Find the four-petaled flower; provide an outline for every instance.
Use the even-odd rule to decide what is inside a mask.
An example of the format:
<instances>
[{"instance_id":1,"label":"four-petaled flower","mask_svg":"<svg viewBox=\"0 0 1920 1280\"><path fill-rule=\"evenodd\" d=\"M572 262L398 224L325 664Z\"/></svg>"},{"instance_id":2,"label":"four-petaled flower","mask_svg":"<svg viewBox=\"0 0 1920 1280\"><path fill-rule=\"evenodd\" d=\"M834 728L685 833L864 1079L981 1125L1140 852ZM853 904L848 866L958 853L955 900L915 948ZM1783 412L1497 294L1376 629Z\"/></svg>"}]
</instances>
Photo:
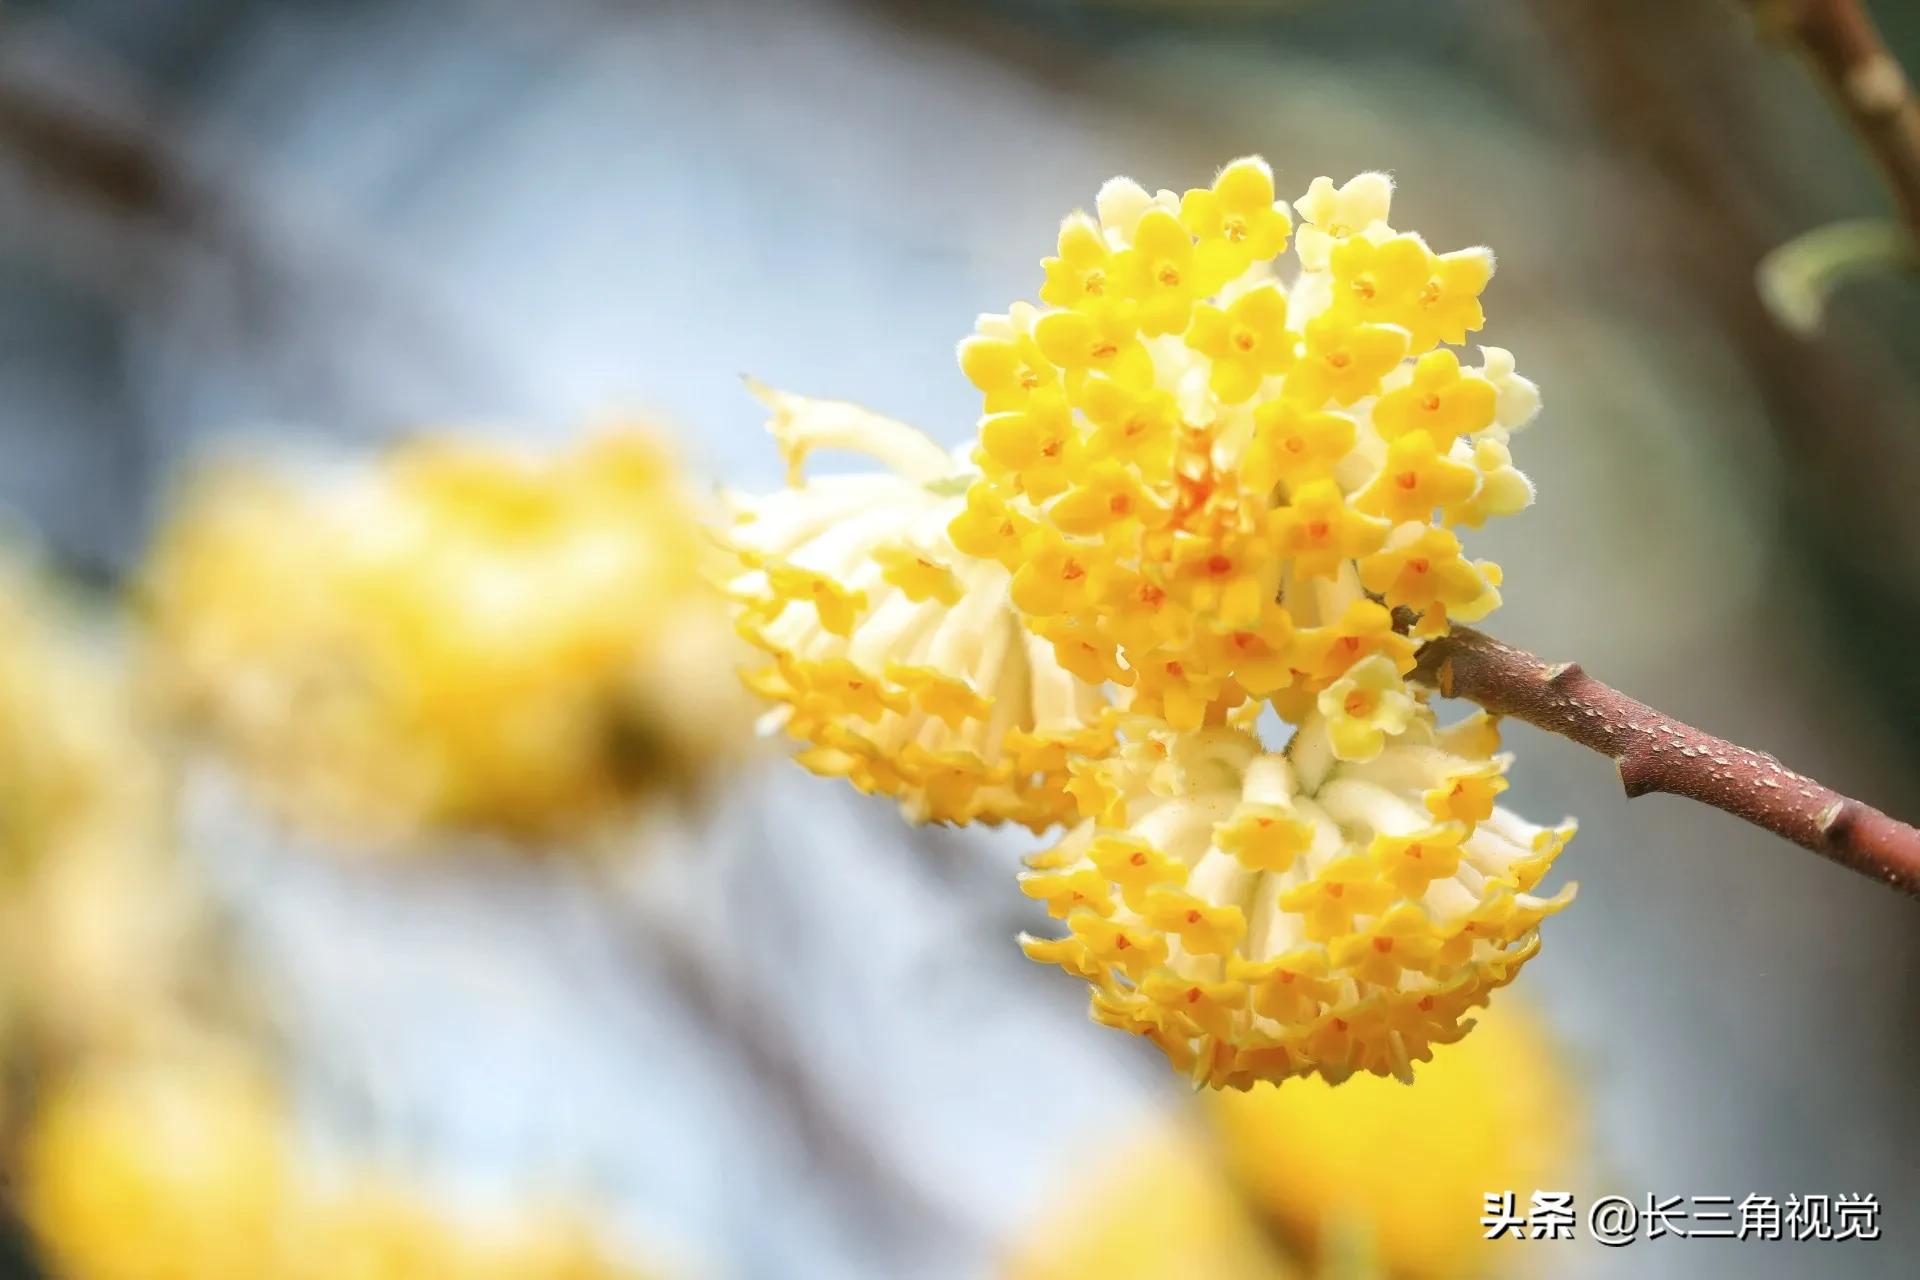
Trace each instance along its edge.
<instances>
[{"instance_id":1,"label":"four-petaled flower","mask_svg":"<svg viewBox=\"0 0 1920 1280\"><path fill-rule=\"evenodd\" d=\"M1322 691L1317 702L1320 713L1327 718L1328 731L1335 754L1345 761L1367 761L1379 755L1389 737L1404 732L1413 716L1415 704L1392 660L1378 653L1354 664L1345 675Z\"/></svg>"}]
</instances>

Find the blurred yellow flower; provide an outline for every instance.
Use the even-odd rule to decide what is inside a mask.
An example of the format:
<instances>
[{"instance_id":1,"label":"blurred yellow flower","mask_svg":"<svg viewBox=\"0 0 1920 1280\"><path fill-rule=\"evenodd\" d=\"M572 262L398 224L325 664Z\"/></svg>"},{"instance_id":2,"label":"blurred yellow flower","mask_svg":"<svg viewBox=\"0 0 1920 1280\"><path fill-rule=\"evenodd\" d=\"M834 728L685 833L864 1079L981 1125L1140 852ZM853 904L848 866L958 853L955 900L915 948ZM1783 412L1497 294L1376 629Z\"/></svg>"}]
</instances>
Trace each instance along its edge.
<instances>
[{"instance_id":1,"label":"blurred yellow flower","mask_svg":"<svg viewBox=\"0 0 1920 1280\"><path fill-rule=\"evenodd\" d=\"M1233 1184L1200 1133L1161 1120L1110 1149L1076 1153L1084 1162L1069 1170L1068 1190L1022 1229L998 1273L1007 1280L1202 1280L1290 1280L1301 1273L1275 1248L1242 1193Z\"/></svg>"},{"instance_id":2,"label":"blurred yellow flower","mask_svg":"<svg viewBox=\"0 0 1920 1280\"><path fill-rule=\"evenodd\" d=\"M186 1074L129 1067L98 1067L59 1086L39 1108L22 1145L19 1198L23 1216L62 1280L201 1280L269 1275L279 1247L278 1232L290 1191L281 1116L272 1092L258 1075L230 1061L203 1061Z\"/></svg>"},{"instance_id":3,"label":"blurred yellow flower","mask_svg":"<svg viewBox=\"0 0 1920 1280\"><path fill-rule=\"evenodd\" d=\"M790 461L825 447L855 449L887 463L889 472L813 478L766 497L734 497L735 522L724 536L741 569L730 586L742 635L771 661L746 673L749 687L774 705L765 722L806 744L798 760L817 774L844 777L863 791L893 796L916 821L1015 821L1038 831L1073 817L1067 759L1102 754L1112 743L1102 652L1061 639L1054 645L1025 631L1013 610L1014 576L990 554L1007 518L978 494L970 499L947 481L956 468L949 456L919 432L852 406L759 389L773 411L771 430Z\"/></svg>"},{"instance_id":4,"label":"blurred yellow flower","mask_svg":"<svg viewBox=\"0 0 1920 1280\"><path fill-rule=\"evenodd\" d=\"M27 557L0 553L0 1055L13 1079L36 1077L85 1052L133 1045L165 1032L177 1016L193 915L191 898L175 877L163 773L137 718L119 647L106 622L75 607Z\"/></svg>"},{"instance_id":5,"label":"blurred yellow flower","mask_svg":"<svg viewBox=\"0 0 1920 1280\"><path fill-rule=\"evenodd\" d=\"M40 1108L24 1141L19 1190L23 1217L62 1280L636 1280L643 1272L619 1260L581 1217L561 1210L465 1220L385 1175L357 1175L336 1187L304 1174L294 1161L288 1117L274 1090L240 1055L205 1051L176 1059L95 1067L60 1084Z\"/></svg>"},{"instance_id":6,"label":"blurred yellow flower","mask_svg":"<svg viewBox=\"0 0 1920 1280\"><path fill-rule=\"evenodd\" d=\"M668 457L649 435L622 431L545 458L449 437L403 445L372 464L306 478L235 469L213 472L190 489L145 575L154 672L166 705L297 817L377 837L471 828L536 839L576 834L704 778L745 730L731 675L724 614L706 579L708 547Z\"/></svg>"},{"instance_id":7,"label":"blurred yellow flower","mask_svg":"<svg viewBox=\"0 0 1920 1280\"><path fill-rule=\"evenodd\" d=\"M1336 714L1310 716L1283 754L1267 753L1253 735L1229 727L1181 734L1149 721L1128 721L1124 746L1108 760L1076 763L1075 791L1087 818L1052 849L1032 857L1021 886L1067 926L1061 937L1023 939L1029 955L1088 980L1094 1020L1149 1038L1198 1084L1245 1088L1259 1081L1314 1074L1337 1083L1356 1071L1412 1079L1412 1065L1467 1031L1471 1011L1512 978L1538 948L1537 925L1572 899L1572 885L1549 899L1532 894L1574 829L1537 827L1491 804L1507 762L1481 717L1443 730L1425 705L1409 699L1393 711L1397 730L1369 752L1340 751L1335 739L1365 718L1348 701L1392 678L1391 665L1375 656L1322 697L1361 677Z\"/></svg>"},{"instance_id":8,"label":"blurred yellow flower","mask_svg":"<svg viewBox=\"0 0 1920 1280\"><path fill-rule=\"evenodd\" d=\"M1349 1235L1366 1240L1384 1273L1406 1280L1457 1280L1496 1274L1515 1259L1510 1240L1485 1241L1479 1222L1487 1192L1515 1191L1523 1208L1533 1190L1578 1191L1585 1126L1582 1099L1537 1016L1523 1004L1505 1003L1481 1014L1474 1036L1439 1048L1411 1086L1380 1080L1355 1080L1337 1090L1312 1080L1211 1095L1206 1105L1214 1136L1243 1192L1309 1259L1322 1260Z\"/></svg>"}]
</instances>

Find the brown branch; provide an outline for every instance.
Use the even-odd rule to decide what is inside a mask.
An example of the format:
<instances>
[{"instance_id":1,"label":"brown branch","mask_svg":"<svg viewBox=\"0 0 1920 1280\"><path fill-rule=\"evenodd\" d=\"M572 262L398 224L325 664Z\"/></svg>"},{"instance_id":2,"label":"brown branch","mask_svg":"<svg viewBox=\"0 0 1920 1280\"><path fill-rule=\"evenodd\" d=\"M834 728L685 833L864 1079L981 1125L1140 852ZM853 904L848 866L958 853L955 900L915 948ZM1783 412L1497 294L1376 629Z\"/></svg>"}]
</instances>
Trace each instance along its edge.
<instances>
[{"instance_id":1,"label":"brown branch","mask_svg":"<svg viewBox=\"0 0 1920 1280\"><path fill-rule=\"evenodd\" d=\"M1466 698L1496 715L1514 717L1614 759L1628 798L1660 792L1703 802L1781 836L1834 861L1911 894L1920 894L1920 830L1786 768L1774 757L1736 745L1680 722L1594 679L1573 663L1551 664L1470 628L1459 627L1422 645L1413 677L1449 696Z\"/></svg>"},{"instance_id":2,"label":"brown branch","mask_svg":"<svg viewBox=\"0 0 1920 1280\"><path fill-rule=\"evenodd\" d=\"M1747 0L1763 29L1797 45L1870 151L1890 189L1905 225L1920 239L1920 105L1897 59L1890 53L1877 26L1859 0Z\"/></svg>"}]
</instances>

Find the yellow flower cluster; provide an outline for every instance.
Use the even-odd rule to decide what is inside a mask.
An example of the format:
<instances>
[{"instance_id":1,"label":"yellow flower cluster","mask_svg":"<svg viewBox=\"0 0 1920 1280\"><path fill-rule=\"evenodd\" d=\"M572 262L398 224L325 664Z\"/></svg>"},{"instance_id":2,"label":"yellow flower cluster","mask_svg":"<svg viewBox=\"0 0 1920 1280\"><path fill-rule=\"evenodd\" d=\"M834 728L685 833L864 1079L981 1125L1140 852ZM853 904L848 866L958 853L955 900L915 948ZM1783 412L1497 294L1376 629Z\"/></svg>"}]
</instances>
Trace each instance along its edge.
<instances>
[{"instance_id":1,"label":"yellow flower cluster","mask_svg":"<svg viewBox=\"0 0 1920 1280\"><path fill-rule=\"evenodd\" d=\"M648 435L623 431L548 457L448 438L405 444L373 464L300 479L245 470L214 472L190 492L146 576L155 673L167 704L296 816L379 839L427 830L485 830L533 840L574 835L701 779L747 727L732 676L724 610L709 584L708 543L663 449Z\"/></svg>"},{"instance_id":2,"label":"yellow flower cluster","mask_svg":"<svg viewBox=\"0 0 1920 1280\"><path fill-rule=\"evenodd\" d=\"M1022 939L1027 954L1087 979L1094 1020L1149 1038L1199 1084L1246 1089L1257 1081L1316 1074L1336 1083L1357 1071L1411 1078L1411 1066L1473 1025L1462 1018L1512 978L1538 947L1537 924L1572 899L1572 885L1549 899L1532 894L1574 829L1536 827L1495 806L1508 762L1484 716L1442 730L1424 704L1411 704L1394 743L1363 763L1340 759L1334 722L1316 713L1300 728L1285 754L1265 752L1252 734L1226 727L1182 734L1151 722L1129 726L1125 746L1106 760L1077 765L1073 787L1088 817L1053 848L1031 858L1021 886L1067 925L1063 937Z\"/></svg>"},{"instance_id":3,"label":"yellow flower cluster","mask_svg":"<svg viewBox=\"0 0 1920 1280\"><path fill-rule=\"evenodd\" d=\"M1113 744L1112 713L1102 691L1060 667L1048 645L1026 631L1009 598L1009 574L997 563L961 554L946 532L965 502L948 482L956 463L920 432L846 404L761 390L773 413L770 426L792 467L790 488L763 498L734 497L735 520L725 539L741 569L730 585L741 635L772 660L746 673L749 687L777 705L766 722L806 744L798 760L817 774L844 777L864 792L891 795L917 821L1020 823L1038 831L1073 818L1068 761L1105 752ZM801 464L809 452L824 448L856 449L888 464L888 472L802 479Z\"/></svg>"},{"instance_id":4,"label":"yellow flower cluster","mask_svg":"<svg viewBox=\"0 0 1920 1280\"><path fill-rule=\"evenodd\" d=\"M18 1204L55 1273L65 1280L345 1280L628 1280L644 1273L617 1257L574 1215L515 1214L509 1224L465 1224L385 1178L371 1178L328 1191L311 1186L293 1167L284 1108L259 1077L236 1063L223 1061L93 1070L64 1082L37 1114L22 1149Z\"/></svg>"},{"instance_id":5,"label":"yellow flower cluster","mask_svg":"<svg viewBox=\"0 0 1920 1280\"><path fill-rule=\"evenodd\" d=\"M960 549L1008 567L1018 608L1076 675L1134 689L1132 707L1193 730L1249 699L1273 699L1292 719L1365 655L1382 652L1405 672L1413 646L1392 631L1390 609L1417 612L1422 634L1483 617L1499 603L1499 567L1466 558L1451 526L1473 526L1528 505L1532 487L1511 464L1507 435L1530 417L1537 400L1504 351L1488 347L1478 368L1448 349L1484 323L1479 298L1494 269L1487 249L1440 252L1386 224L1391 187L1384 175L1366 174L1339 188L1320 178L1299 202L1298 273L1283 282L1273 267L1294 229L1265 162L1249 157L1226 166L1212 185L1177 196L1116 179L1100 191L1096 217L1079 212L1064 221L1036 306L984 317L959 350L961 368L986 399L967 510L951 531Z\"/></svg>"},{"instance_id":6,"label":"yellow flower cluster","mask_svg":"<svg viewBox=\"0 0 1920 1280\"><path fill-rule=\"evenodd\" d=\"M1537 924L1571 898L1530 893L1573 830L1539 828L1494 807L1507 763L1484 719L1443 730L1409 677L1419 642L1498 606L1499 566L1468 559L1454 530L1522 510L1534 495L1508 447L1540 402L1505 350L1483 346L1476 366L1451 349L1480 327L1493 258L1481 247L1442 253L1387 224L1392 184L1381 174L1314 182L1290 212L1263 161L1248 157L1181 197L1117 179L1063 225L1035 304L981 318L958 354L986 409L966 466L911 430L851 406L773 395L774 430L794 467L790 491L742 508L731 542L747 573L733 585L744 635L774 660L748 677L814 769L899 798L914 819L1079 824L1022 879L1069 930L1026 949L1090 981L1095 1019L1149 1037L1198 1082L1226 1087L1313 1073L1336 1082L1357 1071L1407 1076L1534 953ZM798 482L800 459L828 445L873 453L894 473ZM1266 706L1298 729L1282 751L1264 750L1256 728ZM1292 242L1298 265L1283 280L1274 261Z\"/></svg>"}]
</instances>

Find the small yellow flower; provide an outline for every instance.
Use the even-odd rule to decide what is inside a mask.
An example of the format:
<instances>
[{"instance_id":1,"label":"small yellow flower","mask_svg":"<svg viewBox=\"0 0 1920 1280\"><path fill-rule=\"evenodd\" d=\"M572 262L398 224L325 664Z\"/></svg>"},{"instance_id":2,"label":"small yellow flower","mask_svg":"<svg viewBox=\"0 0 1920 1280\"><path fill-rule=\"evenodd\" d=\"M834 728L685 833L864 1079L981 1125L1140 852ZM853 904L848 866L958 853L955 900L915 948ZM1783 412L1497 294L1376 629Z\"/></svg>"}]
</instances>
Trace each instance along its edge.
<instances>
[{"instance_id":1,"label":"small yellow flower","mask_svg":"<svg viewBox=\"0 0 1920 1280\"><path fill-rule=\"evenodd\" d=\"M1428 522L1438 509L1454 507L1469 500L1480 483L1480 475L1472 465L1450 456L1426 431L1417 431L1398 437L1389 445L1386 459L1378 475L1355 499L1358 510L1386 517L1393 525L1409 521Z\"/></svg>"},{"instance_id":2,"label":"small yellow flower","mask_svg":"<svg viewBox=\"0 0 1920 1280\"><path fill-rule=\"evenodd\" d=\"M1267 377L1285 372L1294 360L1295 336L1286 329L1287 299L1277 286L1267 284L1248 290L1224 309L1206 304L1196 308L1187 338L1188 345L1211 359L1211 387L1224 403L1233 404L1250 399Z\"/></svg>"},{"instance_id":3,"label":"small yellow flower","mask_svg":"<svg viewBox=\"0 0 1920 1280\"><path fill-rule=\"evenodd\" d=\"M1364 598L1352 601L1339 617L1321 626L1296 632L1291 659L1312 690L1317 692L1342 676L1358 662L1374 654L1385 655L1403 675L1413 668L1416 643L1396 630L1391 612L1379 603Z\"/></svg>"},{"instance_id":4,"label":"small yellow flower","mask_svg":"<svg viewBox=\"0 0 1920 1280\"><path fill-rule=\"evenodd\" d=\"M1393 661L1381 655L1373 655L1353 665L1345 674L1319 694L1318 707L1326 722L1336 756L1343 760L1359 762L1373 759L1384 749L1387 739L1405 731L1415 712L1414 698L1407 692Z\"/></svg>"},{"instance_id":5,"label":"small yellow flower","mask_svg":"<svg viewBox=\"0 0 1920 1280\"><path fill-rule=\"evenodd\" d=\"M1470 826L1488 820L1494 810L1496 799L1508 786L1503 773L1504 761L1488 759L1486 763L1444 779L1422 797L1426 807L1437 821L1465 823Z\"/></svg>"},{"instance_id":6,"label":"small yellow flower","mask_svg":"<svg viewBox=\"0 0 1920 1280\"><path fill-rule=\"evenodd\" d=\"M1411 523L1397 527L1381 550L1359 561L1360 579L1369 591L1381 596L1392 607L1404 606L1421 613L1437 605L1445 606L1449 617L1471 623L1498 604L1499 592L1480 567L1464 559L1458 538L1446 529Z\"/></svg>"},{"instance_id":7,"label":"small yellow flower","mask_svg":"<svg viewBox=\"0 0 1920 1280\"><path fill-rule=\"evenodd\" d=\"M1442 348L1425 354L1416 362L1410 383L1384 394L1374 408L1373 423L1382 437L1391 441L1412 431L1427 431L1435 440L1449 441L1458 436L1480 431L1495 421L1497 396L1493 384L1476 373L1462 373L1457 354Z\"/></svg>"},{"instance_id":8,"label":"small yellow flower","mask_svg":"<svg viewBox=\"0 0 1920 1280\"><path fill-rule=\"evenodd\" d=\"M875 547L875 558L881 567L883 580L889 585L897 588L915 603L934 600L949 606L959 603L964 594L960 579L950 564L942 562L936 555L906 542Z\"/></svg>"},{"instance_id":9,"label":"small yellow flower","mask_svg":"<svg viewBox=\"0 0 1920 1280\"><path fill-rule=\"evenodd\" d=\"M1041 616L1078 612L1101 594L1100 562L1089 549L1060 540L1037 537L1029 548L1026 560L1012 577L1011 594L1014 605L1027 614Z\"/></svg>"},{"instance_id":10,"label":"small yellow flower","mask_svg":"<svg viewBox=\"0 0 1920 1280\"><path fill-rule=\"evenodd\" d=\"M1379 864L1383 876L1404 898L1420 897L1433 880L1452 877L1457 871L1460 858L1459 844L1468 829L1463 826L1441 825L1394 836L1383 834L1376 837L1369 853Z\"/></svg>"},{"instance_id":11,"label":"small yellow flower","mask_svg":"<svg viewBox=\"0 0 1920 1280\"><path fill-rule=\"evenodd\" d=\"M1064 491L1071 484L1077 467L1082 464L1082 453L1067 411L1055 394L1045 393L1035 396L1024 409L1006 411L983 418L980 425L981 446L974 461L994 469L1005 481L1008 489L1035 503L1044 503Z\"/></svg>"},{"instance_id":12,"label":"small yellow flower","mask_svg":"<svg viewBox=\"0 0 1920 1280\"><path fill-rule=\"evenodd\" d=\"M1270 260L1285 249L1292 226L1284 205L1276 201L1273 175L1267 163L1256 156L1235 160L1223 168L1210 188L1190 189L1181 200L1180 222L1210 250L1226 249L1222 256L1229 265L1221 280L1232 277L1252 263Z\"/></svg>"},{"instance_id":13,"label":"small yellow flower","mask_svg":"<svg viewBox=\"0 0 1920 1280\"><path fill-rule=\"evenodd\" d=\"M1309 320L1304 332L1304 346L1282 395L1306 408L1320 408L1330 401L1343 407L1376 392L1383 377L1405 358L1409 342L1405 331L1389 324L1348 323L1328 314Z\"/></svg>"},{"instance_id":14,"label":"small yellow flower","mask_svg":"<svg viewBox=\"0 0 1920 1280\"><path fill-rule=\"evenodd\" d=\"M1269 492L1282 483L1291 490L1308 481L1330 477L1335 466L1353 450L1357 429L1354 420L1340 413L1303 410L1297 403L1283 399L1264 402L1255 412L1254 435L1241 464L1250 489Z\"/></svg>"},{"instance_id":15,"label":"small yellow flower","mask_svg":"<svg viewBox=\"0 0 1920 1280\"><path fill-rule=\"evenodd\" d=\"M1123 275L1128 297L1137 307L1141 331L1149 337L1185 331L1196 299L1211 293L1227 278L1216 267L1203 264L1187 231L1170 211L1157 208L1146 211L1136 223L1129 248L1122 254Z\"/></svg>"},{"instance_id":16,"label":"small yellow flower","mask_svg":"<svg viewBox=\"0 0 1920 1280\"><path fill-rule=\"evenodd\" d=\"M1324 944L1346 935L1356 927L1356 920L1380 914L1394 899L1393 887L1380 878L1377 866L1359 853L1350 853L1327 862L1313 877L1283 890L1277 900L1282 910L1299 915L1306 939Z\"/></svg>"},{"instance_id":17,"label":"small yellow flower","mask_svg":"<svg viewBox=\"0 0 1920 1280\"><path fill-rule=\"evenodd\" d=\"M1112 303L1119 294L1120 283L1116 278L1114 255L1097 222L1084 213L1076 212L1063 221L1059 235L1056 256L1044 260L1045 281L1040 290L1040 299L1055 306L1071 308L1095 308Z\"/></svg>"},{"instance_id":18,"label":"small yellow flower","mask_svg":"<svg viewBox=\"0 0 1920 1280\"><path fill-rule=\"evenodd\" d=\"M1541 395L1536 385L1516 372L1516 362L1511 352L1499 347L1483 346L1480 373L1496 390L1496 424L1501 431L1509 433L1525 428L1538 414L1541 407Z\"/></svg>"},{"instance_id":19,"label":"small yellow flower","mask_svg":"<svg viewBox=\"0 0 1920 1280\"><path fill-rule=\"evenodd\" d=\"M1214 832L1215 845L1235 856L1243 867L1256 871L1281 872L1287 871L1312 842L1313 828L1284 806L1268 803L1242 803L1236 810L1232 819L1217 826Z\"/></svg>"},{"instance_id":20,"label":"small yellow flower","mask_svg":"<svg viewBox=\"0 0 1920 1280\"><path fill-rule=\"evenodd\" d=\"M1014 512L1003 497L991 485L976 483L968 488L963 507L948 524L947 532L956 549L966 556L997 562L1009 570L1019 566L1025 534L1035 526L1032 519Z\"/></svg>"},{"instance_id":21,"label":"small yellow flower","mask_svg":"<svg viewBox=\"0 0 1920 1280\"><path fill-rule=\"evenodd\" d=\"M1095 459L1115 459L1137 470L1143 485L1162 487L1172 480L1176 431L1181 419L1172 394L1157 388L1132 388L1096 374L1082 383L1078 404L1092 429L1087 439L1087 455Z\"/></svg>"},{"instance_id":22,"label":"small yellow flower","mask_svg":"<svg viewBox=\"0 0 1920 1280\"><path fill-rule=\"evenodd\" d=\"M1045 357L1065 373L1070 381L1089 373L1099 373L1127 385L1145 386L1152 377L1151 359L1140 341L1137 318L1128 308L1107 308L1095 313L1056 310L1042 313L1033 324L1033 339Z\"/></svg>"},{"instance_id":23,"label":"small yellow flower","mask_svg":"<svg viewBox=\"0 0 1920 1280\"><path fill-rule=\"evenodd\" d=\"M1412 338L1412 350L1425 351L1442 342L1457 344L1484 325L1485 317L1480 299L1494 272L1493 253L1483 248L1470 248L1437 255L1428 281L1422 287L1415 306L1405 322Z\"/></svg>"},{"instance_id":24,"label":"small yellow flower","mask_svg":"<svg viewBox=\"0 0 1920 1280\"><path fill-rule=\"evenodd\" d=\"M1109 833L1096 837L1085 849L1085 858L1102 878L1116 887L1130 908L1137 912L1145 912L1149 893L1164 886L1178 887L1185 883L1188 871L1184 864L1168 856L1143 839L1127 835Z\"/></svg>"},{"instance_id":25,"label":"small yellow flower","mask_svg":"<svg viewBox=\"0 0 1920 1280\"><path fill-rule=\"evenodd\" d=\"M1139 480L1137 472L1116 459L1096 463L1084 479L1057 500L1047 512L1054 526L1066 534L1082 537L1123 537L1134 528L1157 528L1165 522L1169 513Z\"/></svg>"},{"instance_id":26,"label":"small yellow flower","mask_svg":"<svg viewBox=\"0 0 1920 1280\"><path fill-rule=\"evenodd\" d=\"M1383 543L1391 527L1389 523L1348 505L1337 486L1328 479L1306 483L1293 495L1291 504L1282 511L1278 528L1279 543L1301 577L1333 577L1342 564L1371 553Z\"/></svg>"},{"instance_id":27,"label":"small yellow flower","mask_svg":"<svg viewBox=\"0 0 1920 1280\"><path fill-rule=\"evenodd\" d=\"M1411 352L1416 355L1429 351L1439 342L1459 343L1485 323L1479 298L1493 275L1493 257L1488 250L1476 248L1435 255L1418 235L1402 234L1378 241L1356 236L1335 245L1329 257L1334 291L1333 314L1352 320L1391 324L1403 328L1409 334Z\"/></svg>"},{"instance_id":28,"label":"small yellow flower","mask_svg":"<svg viewBox=\"0 0 1920 1280\"><path fill-rule=\"evenodd\" d=\"M1246 628L1217 636L1211 654L1213 668L1233 671L1233 681L1254 698L1265 698L1293 683L1296 675L1292 617L1284 607L1270 600L1264 600Z\"/></svg>"},{"instance_id":29,"label":"small yellow flower","mask_svg":"<svg viewBox=\"0 0 1920 1280\"><path fill-rule=\"evenodd\" d=\"M1354 235L1368 233L1384 226L1389 215L1393 188L1392 180L1383 173L1364 173L1336 188L1328 177L1316 177L1305 194L1293 206L1301 221L1298 233L1298 251L1303 267L1310 271L1325 271L1334 245Z\"/></svg>"},{"instance_id":30,"label":"small yellow flower","mask_svg":"<svg viewBox=\"0 0 1920 1280\"><path fill-rule=\"evenodd\" d=\"M1488 519L1516 514L1532 504L1534 489L1529 479L1513 465L1509 446L1501 440L1488 438L1477 441L1472 449L1472 462L1480 474L1480 485L1467 499L1448 508L1445 514L1447 522L1476 529Z\"/></svg>"},{"instance_id":31,"label":"small yellow flower","mask_svg":"<svg viewBox=\"0 0 1920 1280\"><path fill-rule=\"evenodd\" d=\"M1017 308L1004 316L982 317L978 332L959 343L958 360L964 375L984 394L988 414L1024 407L1035 392L1059 382L1060 371L1041 350L1032 332L1035 317L1031 308Z\"/></svg>"}]
</instances>

